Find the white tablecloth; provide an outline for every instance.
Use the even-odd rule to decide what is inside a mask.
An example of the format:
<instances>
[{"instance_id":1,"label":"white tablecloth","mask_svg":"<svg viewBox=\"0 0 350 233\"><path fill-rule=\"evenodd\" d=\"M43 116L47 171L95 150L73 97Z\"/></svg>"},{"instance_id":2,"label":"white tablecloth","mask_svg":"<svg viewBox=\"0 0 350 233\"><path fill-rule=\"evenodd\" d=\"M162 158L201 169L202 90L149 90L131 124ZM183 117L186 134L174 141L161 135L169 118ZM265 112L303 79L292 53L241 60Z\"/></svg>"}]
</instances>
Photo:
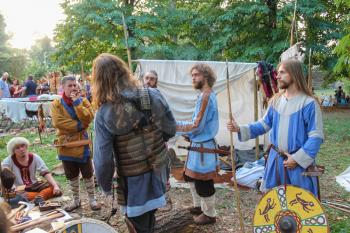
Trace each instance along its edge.
<instances>
[{"instance_id":1,"label":"white tablecloth","mask_svg":"<svg viewBox=\"0 0 350 233\"><path fill-rule=\"evenodd\" d=\"M10 118L13 122L17 123L22 121L28 118L26 111L37 111L40 105L42 104L43 106L44 116L49 118L50 114L50 109L51 101L41 102L26 102L27 98L7 98L5 99L1 99L0 102L0 113L4 114L6 117Z\"/></svg>"}]
</instances>

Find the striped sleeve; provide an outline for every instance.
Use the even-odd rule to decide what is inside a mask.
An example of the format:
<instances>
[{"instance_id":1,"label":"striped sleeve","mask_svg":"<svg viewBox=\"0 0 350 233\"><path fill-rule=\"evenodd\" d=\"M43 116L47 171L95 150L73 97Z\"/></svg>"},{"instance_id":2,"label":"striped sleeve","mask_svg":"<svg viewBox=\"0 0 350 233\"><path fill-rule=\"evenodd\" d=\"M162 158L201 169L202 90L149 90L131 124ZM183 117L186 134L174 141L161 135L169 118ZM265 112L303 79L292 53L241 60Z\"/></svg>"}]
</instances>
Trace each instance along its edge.
<instances>
[{"instance_id":1,"label":"striped sleeve","mask_svg":"<svg viewBox=\"0 0 350 233\"><path fill-rule=\"evenodd\" d=\"M274 107L270 106L269 107L265 114L263 118L256 122L246 125L240 125L240 132L238 133L238 137L240 141L246 141L257 137L260 135L264 134L270 130L272 126L273 118L273 108Z\"/></svg>"},{"instance_id":2,"label":"striped sleeve","mask_svg":"<svg viewBox=\"0 0 350 233\"><path fill-rule=\"evenodd\" d=\"M313 163L320 148L320 147L324 140L322 115L321 112L320 107L316 101L313 101L303 108L303 113L305 125L307 129L308 138L300 149L293 155L293 159L301 166L305 169Z\"/></svg>"}]
</instances>

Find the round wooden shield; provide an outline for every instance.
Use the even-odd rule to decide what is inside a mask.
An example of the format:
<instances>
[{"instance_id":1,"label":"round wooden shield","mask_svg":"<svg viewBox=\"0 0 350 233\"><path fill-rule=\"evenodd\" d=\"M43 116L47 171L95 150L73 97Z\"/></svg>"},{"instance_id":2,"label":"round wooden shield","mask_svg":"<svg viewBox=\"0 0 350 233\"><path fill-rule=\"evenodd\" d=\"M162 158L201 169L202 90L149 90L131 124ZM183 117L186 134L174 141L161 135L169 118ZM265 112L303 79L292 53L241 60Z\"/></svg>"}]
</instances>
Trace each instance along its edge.
<instances>
[{"instance_id":1,"label":"round wooden shield","mask_svg":"<svg viewBox=\"0 0 350 233\"><path fill-rule=\"evenodd\" d=\"M285 189L284 185L276 187L267 192L261 199L256 208L253 220L254 233L308 233L329 233L328 221L321 205L317 198L313 194L308 191L298 187L287 185Z\"/></svg>"},{"instance_id":2,"label":"round wooden shield","mask_svg":"<svg viewBox=\"0 0 350 233\"><path fill-rule=\"evenodd\" d=\"M109 225L104 222L98 220L92 219L84 218L82 219L76 220L66 223L66 226L62 229L57 232L61 233L116 233L118 232Z\"/></svg>"}]
</instances>

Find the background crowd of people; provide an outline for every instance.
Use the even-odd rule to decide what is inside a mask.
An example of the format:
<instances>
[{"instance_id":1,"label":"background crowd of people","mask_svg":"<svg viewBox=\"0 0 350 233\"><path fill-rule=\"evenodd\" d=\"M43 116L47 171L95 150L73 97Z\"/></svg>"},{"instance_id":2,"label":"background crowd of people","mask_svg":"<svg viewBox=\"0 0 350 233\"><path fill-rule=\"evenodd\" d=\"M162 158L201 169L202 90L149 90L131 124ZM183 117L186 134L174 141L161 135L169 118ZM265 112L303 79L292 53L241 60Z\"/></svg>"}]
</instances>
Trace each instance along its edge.
<instances>
[{"instance_id":1,"label":"background crowd of people","mask_svg":"<svg viewBox=\"0 0 350 233\"><path fill-rule=\"evenodd\" d=\"M44 94L62 94L61 80L61 76L60 72L55 71L47 74L41 78L36 79L30 74L25 81L21 83L21 80L15 78L11 79L8 73L5 71L0 79L0 98L14 98L29 97L36 96ZM89 75L86 75L84 81L82 77L78 77L77 80L84 96L90 100L91 96L90 85L90 80Z\"/></svg>"},{"instance_id":2,"label":"background crowd of people","mask_svg":"<svg viewBox=\"0 0 350 233\"><path fill-rule=\"evenodd\" d=\"M349 93L347 96L346 94L342 87L343 86L339 86L337 90L335 90L335 94L333 95L335 96L322 94L321 97L321 105L326 107L333 106L346 106L350 104L350 98Z\"/></svg>"}]
</instances>

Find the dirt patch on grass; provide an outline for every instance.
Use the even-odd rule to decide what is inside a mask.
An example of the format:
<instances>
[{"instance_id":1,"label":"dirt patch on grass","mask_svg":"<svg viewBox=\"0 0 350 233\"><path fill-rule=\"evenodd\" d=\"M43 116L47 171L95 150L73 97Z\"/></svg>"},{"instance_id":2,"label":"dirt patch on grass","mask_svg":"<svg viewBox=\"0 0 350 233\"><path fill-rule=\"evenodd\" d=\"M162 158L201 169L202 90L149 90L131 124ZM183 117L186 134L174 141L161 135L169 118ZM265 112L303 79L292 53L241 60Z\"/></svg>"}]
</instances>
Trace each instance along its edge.
<instances>
[{"instance_id":1,"label":"dirt patch on grass","mask_svg":"<svg viewBox=\"0 0 350 233\"><path fill-rule=\"evenodd\" d=\"M182 229L181 233L197 233L228 232L240 232L239 219L236 207L235 194L234 190L224 189L216 189L217 216L217 220L216 224L205 226L198 226L192 223L186 226ZM102 209L99 211L91 211L88 201L88 199L84 189L81 189L82 207L72 212L82 217L103 220L109 215L111 209L111 205L101 193L97 192L98 201L102 204ZM245 228L246 232L252 232L252 218L255 207L262 195L256 191L247 189L241 190L240 188L240 194L242 198L241 203L242 212L245 224ZM156 214L158 218L162 217L168 211L183 211L192 205L192 197L189 189L179 188L171 188L170 192L168 192L172 203L172 208L166 207L167 210L159 210ZM124 233L128 232L121 213L118 208L116 215L111 218L110 225L118 231ZM65 195L69 195L68 190L65 190ZM117 206L116 202L113 206Z\"/></svg>"}]
</instances>

